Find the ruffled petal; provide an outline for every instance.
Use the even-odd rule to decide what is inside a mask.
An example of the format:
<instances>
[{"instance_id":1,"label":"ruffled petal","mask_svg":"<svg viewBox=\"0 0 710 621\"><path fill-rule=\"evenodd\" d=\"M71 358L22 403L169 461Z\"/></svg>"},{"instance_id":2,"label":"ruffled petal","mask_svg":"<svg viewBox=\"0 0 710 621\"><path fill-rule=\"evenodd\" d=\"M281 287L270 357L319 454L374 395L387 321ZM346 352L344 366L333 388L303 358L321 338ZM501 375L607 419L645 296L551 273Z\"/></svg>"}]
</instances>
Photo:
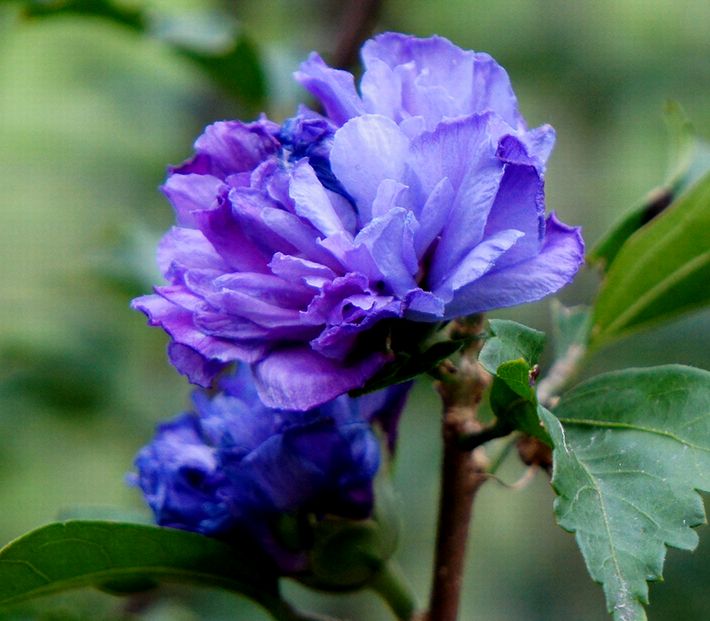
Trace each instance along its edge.
<instances>
[{"instance_id":1,"label":"ruffled petal","mask_svg":"<svg viewBox=\"0 0 710 621\"><path fill-rule=\"evenodd\" d=\"M544 242L539 254L529 259L499 270L493 270L468 286L459 290L446 308L446 319L535 301L553 293L572 281L584 260L584 246L579 227L570 227L560 222L552 213L547 220L547 228Z\"/></svg>"},{"instance_id":2,"label":"ruffled petal","mask_svg":"<svg viewBox=\"0 0 710 621\"><path fill-rule=\"evenodd\" d=\"M178 225L182 227L198 228L191 213L197 210L211 209L216 201L220 189L223 185L223 181L217 177L206 174L171 174L160 189L168 199L174 208Z\"/></svg>"},{"instance_id":3,"label":"ruffled petal","mask_svg":"<svg viewBox=\"0 0 710 621\"><path fill-rule=\"evenodd\" d=\"M260 397L264 404L270 407L303 411L315 407L351 390L360 387L382 367L388 359L384 354L376 353L350 364L327 358L314 352L307 347L293 347L272 352L254 367L255 377Z\"/></svg>"},{"instance_id":4,"label":"ruffled petal","mask_svg":"<svg viewBox=\"0 0 710 621\"><path fill-rule=\"evenodd\" d=\"M351 118L363 113L364 111L362 103L355 89L353 75L345 71L330 68L316 52L310 54L308 60L301 65L300 71L294 73L295 79L318 99L323 105L329 118L337 125L341 125Z\"/></svg>"},{"instance_id":5,"label":"ruffled petal","mask_svg":"<svg viewBox=\"0 0 710 621\"><path fill-rule=\"evenodd\" d=\"M355 199L361 225L367 223L372 217L372 206L381 182L386 179L402 180L404 172L409 140L394 122L386 117L375 115L365 115L351 120L336 132L331 153L331 163L333 171L350 195Z\"/></svg>"}]
</instances>

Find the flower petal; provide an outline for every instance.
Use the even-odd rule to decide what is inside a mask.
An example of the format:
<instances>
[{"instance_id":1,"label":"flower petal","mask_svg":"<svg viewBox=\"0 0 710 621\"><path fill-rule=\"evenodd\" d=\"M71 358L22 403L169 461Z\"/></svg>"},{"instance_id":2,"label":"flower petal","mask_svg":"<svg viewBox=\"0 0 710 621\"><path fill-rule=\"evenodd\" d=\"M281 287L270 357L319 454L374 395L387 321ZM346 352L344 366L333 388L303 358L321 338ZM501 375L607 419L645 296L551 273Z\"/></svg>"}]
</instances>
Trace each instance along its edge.
<instances>
[{"instance_id":1,"label":"flower petal","mask_svg":"<svg viewBox=\"0 0 710 621\"><path fill-rule=\"evenodd\" d=\"M578 227L570 227L560 222L552 213L548 219L545 239L540 252L537 256L499 270L493 270L467 287L460 289L446 308L446 317L450 318L535 301L555 292L570 282L578 271L584 260L584 244Z\"/></svg>"},{"instance_id":2,"label":"flower petal","mask_svg":"<svg viewBox=\"0 0 710 621\"><path fill-rule=\"evenodd\" d=\"M361 225L369 222L372 217L372 206L381 182L386 179L401 180L404 172L409 140L394 121L382 116L374 115L366 115L350 120L336 132L331 153L331 163L333 171L350 195L355 199Z\"/></svg>"},{"instance_id":3,"label":"flower petal","mask_svg":"<svg viewBox=\"0 0 710 621\"><path fill-rule=\"evenodd\" d=\"M323 105L329 118L337 125L341 125L351 118L363 113L364 111L361 101L355 89L353 75L347 72L330 68L317 53L311 53L307 61L302 64L300 70L294 74L295 79L318 99Z\"/></svg>"},{"instance_id":4,"label":"flower petal","mask_svg":"<svg viewBox=\"0 0 710 621\"><path fill-rule=\"evenodd\" d=\"M270 407L303 411L315 407L351 390L360 387L382 367L388 359L384 354L376 353L349 365L320 355L305 347L293 347L272 352L254 367L255 378L259 395L264 404Z\"/></svg>"}]
</instances>

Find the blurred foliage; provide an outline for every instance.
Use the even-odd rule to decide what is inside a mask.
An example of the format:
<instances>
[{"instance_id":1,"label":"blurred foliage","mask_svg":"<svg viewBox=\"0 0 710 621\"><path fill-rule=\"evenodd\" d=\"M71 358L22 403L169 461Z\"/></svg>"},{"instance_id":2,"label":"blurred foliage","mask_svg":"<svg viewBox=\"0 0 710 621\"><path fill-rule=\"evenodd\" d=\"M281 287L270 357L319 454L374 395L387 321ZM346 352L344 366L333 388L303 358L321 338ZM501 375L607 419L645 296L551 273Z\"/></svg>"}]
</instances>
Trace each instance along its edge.
<instances>
[{"instance_id":1,"label":"blurred foliage","mask_svg":"<svg viewBox=\"0 0 710 621\"><path fill-rule=\"evenodd\" d=\"M112 5L131 15L151 15L150 36L104 18L55 15L50 19L28 18L17 0L0 4L0 200L4 224L0 229L0 430L5 441L0 446L0 541L4 542L55 517L61 509L79 504L106 504L138 509L141 499L123 483L135 452L149 438L154 423L187 407L188 385L166 364L163 334L144 328L144 318L128 309L130 298L156 280L151 254L154 241L173 220L169 206L157 191L167 164L184 160L203 125L220 118L254 118L262 94L269 93L267 113L282 119L306 96L289 77L309 50L334 51L343 3L326 0L223 0L118 0ZM444 4L415 0L387 1L378 28L447 36L461 46L489 52L507 68L530 126L551 122L559 137L547 174L548 205L567 222L583 224L589 246L647 190L663 181L667 147L660 109L668 98L680 101L701 136L710 136L710 40L707 36L710 5L692 0L634 0L573 3L562 0L452 0ZM477 502L463 608L488 621L606 620L603 598L588 577L573 540L553 523L550 483L541 475L519 493L491 484L484 487ZM404 520L399 558L419 593L427 593L433 545L439 457L437 397L425 382L418 387L403 421L394 482ZM161 596L122 600L92 591L80 591L17 607L1 617L11 619L266 620L259 610L233 595L210 590L168 589ZM708 366L710 314L706 311L598 350L585 373L668 362ZM710 541L701 531L701 547L693 556L670 553L663 583L651 593L651 619L707 619ZM263 92L257 80L233 80L259 94L233 96L181 49L215 50L229 30L249 46L235 54L251 68L227 65L224 76L264 75ZM327 597L288 583L286 590L307 608L374 621L389 618L372 594ZM495 314L548 330L547 302ZM589 303L598 277L591 271L561 294L565 304ZM502 479L515 480L521 469L510 459L499 472ZM184 37L201 32L199 44Z\"/></svg>"}]
</instances>

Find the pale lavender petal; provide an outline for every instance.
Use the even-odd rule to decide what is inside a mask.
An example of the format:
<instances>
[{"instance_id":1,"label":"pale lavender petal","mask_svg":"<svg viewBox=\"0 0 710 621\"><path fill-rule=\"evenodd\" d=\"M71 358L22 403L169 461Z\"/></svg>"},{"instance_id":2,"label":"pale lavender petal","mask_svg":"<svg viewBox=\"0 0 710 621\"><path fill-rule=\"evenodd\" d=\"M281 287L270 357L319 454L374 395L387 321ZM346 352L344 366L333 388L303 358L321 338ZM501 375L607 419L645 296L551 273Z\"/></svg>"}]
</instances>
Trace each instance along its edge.
<instances>
[{"instance_id":1,"label":"pale lavender petal","mask_svg":"<svg viewBox=\"0 0 710 621\"><path fill-rule=\"evenodd\" d=\"M489 55L485 53L475 53L472 111L479 112L492 111L502 118L512 127L516 129L525 129L525 123L519 112L517 102L507 72Z\"/></svg>"},{"instance_id":2,"label":"pale lavender petal","mask_svg":"<svg viewBox=\"0 0 710 621\"><path fill-rule=\"evenodd\" d=\"M439 321L443 318L445 309L445 302L436 295L430 292L419 289L415 289L406 296L404 304L406 309L404 317L412 321L435 322Z\"/></svg>"},{"instance_id":3,"label":"pale lavender petal","mask_svg":"<svg viewBox=\"0 0 710 621\"><path fill-rule=\"evenodd\" d=\"M414 233L416 225L416 221L412 213L400 207L391 210L383 216L372 220L358 235L355 241L356 245L361 244L367 247L384 280L391 292L398 296L403 296L409 291L416 287L415 276L418 269L418 263L414 247Z\"/></svg>"},{"instance_id":4,"label":"pale lavender petal","mask_svg":"<svg viewBox=\"0 0 710 621\"><path fill-rule=\"evenodd\" d=\"M498 270L493 270L467 287L461 288L447 306L446 317L450 318L535 301L555 292L573 280L584 260L584 244L578 227L570 227L560 222L552 213L548 218L545 240L540 252L537 256L517 264Z\"/></svg>"},{"instance_id":5,"label":"pale lavender petal","mask_svg":"<svg viewBox=\"0 0 710 621\"><path fill-rule=\"evenodd\" d=\"M447 178L456 192L452 206L438 246L434 254L429 272L430 282L440 282L483 237L484 226L498 189L504 165L495 155L495 147L491 143L487 130L489 116L472 116L472 117L440 124L435 132L424 134L412 142L411 166L421 184L425 196L430 195L443 178Z\"/></svg>"},{"instance_id":6,"label":"pale lavender petal","mask_svg":"<svg viewBox=\"0 0 710 621\"><path fill-rule=\"evenodd\" d=\"M415 232L415 247L417 256L421 259L431 244L441 233L449 217L450 211L455 199L455 191L448 178L444 177L436 185L428 196L420 212L417 216L419 227Z\"/></svg>"},{"instance_id":7,"label":"pale lavender petal","mask_svg":"<svg viewBox=\"0 0 710 621\"><path fill-rule=\"evenodd\" d=\"M401 180L404 172L409 140L393 121L382 116L374 115L366 115L351 120L336 132L331 153L331 165L333 171L348 192L356 201L361 225L367 223L372 217L371 208L381 182L386 179Z\"/></svg>"},{"instance_id":8,"label":"pale lavender petal","mask_svg":"<svg viewBox=\"0 0 710 621\"><path fill-rule=\"evenodd\" d=\"M361 387L389 360L384 354L376 353L348 365L322 356L312 351L307 347L295 347L272 352L263 360L254 366L254 373L260 398L264 404L270 407L303 411L315 407L351 390Z\"/></svg>"},{"instance_id":9,"label":"pale lavender petal","mask_svg":"<svg viewBox=\"0 0 710 621\"><path fill-rule=\"evenodd\" d=\"M554 129L548 124L532 130L514 135L506 134L500 138L497 153L502 160L511 163L535 166L540 172L544 172L546 162L554 145L556 136ZM500 127L501 131L506 132L506 128Z\"/></svg>"},{"instance_id":10,"label":"pale lavender petal","mask_svg":"<svg viewBox=\"0 0 710 621\"><path fill-rule=\"evenodd\" d=\"M385 215L395 207L402 206L401 201L407 186L399 182L392 179L385 179L379 184L376 195L372 204L372 219Z\"/></svg>"},{"instance_id":11,"label":"pale lavender petal","mask_svg":"<svg viewBox=\"0 0 710 621\"><path fill-rule=\"evenodd\" d=\"M336 213L324 188L321 184L314 171L304 158L294 166L291 172L291 182L289 188L289 194L295 204L296 213L307 220L318 230L325 235L331 235L344 230L343 224Z\"/></svg>"},{"instance_id":12,"label":"pale lavender petal","mask_svg":"<svg viewBox=\"0 0 710 621\"><path fill-rule=\"evenodd\" d=\"M173 206L176 216L177 224L182 227L196 228L197 226L192 215L193 211L198 210L211 209L215 202L223 181L217 177L206 174L171 174L160 189Z\"/></svg>"},{"instance_id":13,"label":"pale lavender petal","mask_svg":"<svg viewBox=\"0 0 710 621\"><path fill-rule=\"evenodd\" d=\"M402 121L402 81L400 73L394 71L386 62L375 56L371 56L365 61L367 68L361 80L360 88L366 112L384 115L398 122ZM369 45L366 43L363 54Z\"/></svg>"},{"instance_id":14,"label":"pale lavender petal","mask_svg":"<svg viewBox=\"0 0 710 621\"><path fill-rule=\"evenodd\" d=\"M327 266L336 271L341 271L342 267L334 255L323 247L319 242L317 231L311 226L306 224L298 216L280 209L268 208L261 211L261 218L268 227L283 240L289 243L309 259ZM338 234L345 234L343 231Z\"/></svg>"},{"instance_id":15,"label":"pale lavender petal","mask_svg":"<svg viewBox=\"0 0 710 621\"><path fill-rule=\"evenodd\" d=\"M528 153L535 158L539 166L543 168L547 161L554 146L556 139L556 133L553 127L549 125L544 125L526 132L522 136L522 141L526 144Z\"/></svg>"},{"instance_id":16,"label":"pale lavender petal","mask_svg":"<svg viewBox=\"0 0 710 621\"><path fill-rule=\"evenodd\" d=\"M227 271L227 266L201 231L187 228L172 227L160 241L157 251L157 262L161 272L169 281L180 281L186 269L210 269L222 272Z\"/></svg>"},{"instance_id":17,"label":"pale lavender petal","mask_svg":"<svg viewBox=\"0 0 710 621\"><path fill-rule=\"evenodd\" d=\"M296 282L300 282L316 289L321 288L328 282L332 281L336 276L332 269L319 263L298 257L281 253L276 253L269 264L269 266L274 274L284 279Z\"/></svg>"},{"instance_id":18,"label":"pale lavender petal","mask_svg":"<svg viewBox=\"0 0 710 621\"><path fill-rule=\"evenodd\" d=\"M364 111L362 103L355 89L353 75L347 72L330 68L317 53L311 53L307 61L302 64L300 70L294 74L295 79L314 95L323 105L329 118L337 125L341 125L351 118L363 113Z\"/></svg>"}]
</instances>

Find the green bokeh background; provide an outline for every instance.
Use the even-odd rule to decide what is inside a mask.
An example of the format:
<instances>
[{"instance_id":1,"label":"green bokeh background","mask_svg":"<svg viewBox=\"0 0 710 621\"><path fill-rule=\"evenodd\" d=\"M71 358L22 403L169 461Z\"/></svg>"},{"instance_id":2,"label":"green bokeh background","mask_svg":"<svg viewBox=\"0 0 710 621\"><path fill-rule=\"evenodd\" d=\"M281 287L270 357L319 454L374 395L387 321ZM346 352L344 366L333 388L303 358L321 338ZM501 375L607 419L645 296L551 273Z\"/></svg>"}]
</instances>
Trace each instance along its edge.
<instances>
[{"instance_id":1,"label":"green bokeh background","mask_svg":"<svg viewBox=\"0 0 710 621\"><path fill-rule=\"evenodd\" d=\"M136 450L149 439L155 422L187 407L189 386L166 364L163 333L145 328L143 316L129 310L129 300L159 280L153 263L153 245L172 219L170 207L157 191L167 164L184 160L202 127L213 120L252 114L213 87L208 78L161 43L99 20L67 17L38 20L21 19L16 2L0 2L0 413L0 544L56 517L62 511L78 505L112 505L141 512L140 496L123 483ZM548 204L566 222L583 224L587 243L593 243L616 217L665 177L667 143L661 108L668 97L680 101L702 135L710 136L710 4L699 0L543 0L451 1L389 0L377 28L447 36L460 46L488 52L507 68L530 126L550 122L558 131L558 142L547 173ZM490 621L603 621L606 617L601 589L590 582L572 537L554 526L551 509L553 495L545 477L539 474L528 487L515 492L491 483L483 489L476 503L462 618ZM303 94L289 76L310 50L333 51L345 2L246 0L234 2L163 1L128 3L176 13L229 8L258 44L268 75L272 118L288 117ZM395 484L404 517L399 558L423 600L428 590L438 478L438 404L430 386L422 381L403 420ZM262 620L262 613L230 594L181 588L164 590L164 598L118 599L91 591L62 595L0 613L2 619ZM592 358L585 374L626 366L676 362L709 367L709 314L705 311L610 346ZM651 620L704 621L710 617L710 534L701 528L701 546L693 555L669 551L665 583L651 587ZM390 618L373 596L364 594L335 599L288 585L287 591L308 606L337 616L374 621ZM526 308L496 313L544 329L548 324L546 301ZM586 273L560 296L567 303L590 302L596 283L595 274ZM514 481L522 470L511 459L502 470L503 479Z\"/></svg>"}]
</instances>

